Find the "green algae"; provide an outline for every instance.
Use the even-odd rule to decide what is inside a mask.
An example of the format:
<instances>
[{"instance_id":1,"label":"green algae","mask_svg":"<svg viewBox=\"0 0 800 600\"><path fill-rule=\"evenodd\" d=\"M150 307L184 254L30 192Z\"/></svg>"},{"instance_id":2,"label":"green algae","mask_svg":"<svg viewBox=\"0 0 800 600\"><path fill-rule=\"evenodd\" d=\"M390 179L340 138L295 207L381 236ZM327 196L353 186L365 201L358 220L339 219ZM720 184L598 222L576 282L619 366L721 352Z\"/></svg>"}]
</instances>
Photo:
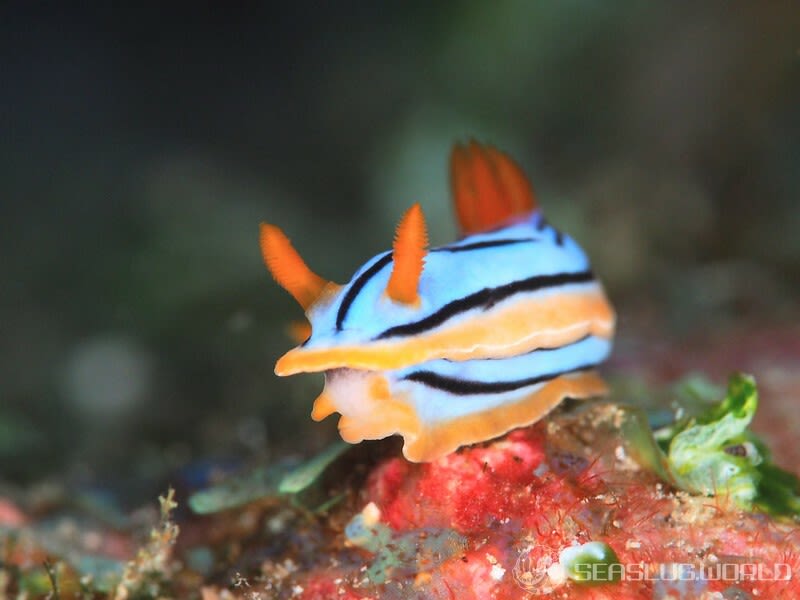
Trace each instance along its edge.
<instances>
[{"instance_id":1,"label":"green algae","mask_svg":"<svg viewBox=\"0 0 800 600\"><path fill-rule=\"evenodd\" d=\"M674 423L655 432L654 437L665 451L671 482L679 488L695 494L727 496L743 509L758 509L776 516L800 517L800 479L772 463L770 451L765 443L749 429L758 406L757 386L752 376L737 373L731 376L724 396L720 389L696 377L689 379L679 388L684 396L703 408L695 414L684 416ZM723 396L721 400L713 402L712 395Z\"/></svg>"},{"instance_id":2,"label":"green algae","mask_svg":"<svg viewBox=\"0 0 800 600\"><path fill-rule=\"evenodd\" d=\"M730 381L727 394L721 402L696 418L691 419L670 440L667 453L670 468L678 487L690 492L706 495L727 495L742 507L749 508L756 497L761 476L758 466L764 459L747 430L755 414L759 402L755 382L752 377L744 375L734 375Z\"/></svg>"},{"instance_id":3,"label":"green algae","mask_svg":"<svg viewBox=\"0 0 800 600\"><path fill-rule=\"evenodd\" d=\"M314 457L284 475L278 485L278 492L284 494L297 494L305 490L315 483L330 465L353 446L344 442L336 442Z\"/></svg>"},{"instance_id":4,"label":"green algae","mask_svg":"<svg viewBox=\"0 0 800 600\"><path fill-rule=\"evenodd\" d=\"M598 584L619 581L622 575L622 569L617 554L607 543L598 541L591 541L578 546L572 546L562 550L559 556L559 563L569 578L578 583L594 583Z\"/></svg>"},{"instance_id":5,"label":"green algae","mask_svg":"<svg viewBox=\"0 0 800 600\"><path fill-rule=\"evenodd\" d=\"M194 493L188 499L188 505L195 514L212 514L226 510L240 507L248 503L269 498L276 498L281 495L279 488L285 476L297 466L297 462L293 460L287 460L270 465L256 468L248 472L230 477L220 483Z\"/></svg>"},{"instance_id":6,"label":"green algae","mask_svg":"<svg viewBox=\"0 0 800 600\"><path fill-rule=\"evenodd\" d=\"M754 377L737 373L730 376L727 388L719 387L700 374L692 374L673 385L670 392L674 409L671 413L671 419L667 419L664 409L652 408L648 410L624 404L616 405L614 420L626 452L638 463L675 488L694 494L730 498L740 509L759 510L775 516L800 517L800 478L774 465L768 445L749 429L758 407L758 392ZM622 389L638 391L637 387L628 385Z\"/></svg>"},{"instance_id":7,"label":"green algae","mask_svg":"<svg viewBox=\"0 0 800 600\"><path fill-rule=\"evenodd\" d=\"M195 514L212 514L242 506L255 501L276 500L286 497L294 501L302 493L310 490L317 485L328 468L352 446L343 442L335 442L309 460L302 462L292 459L283 460L275 464L256 468L244 473L232 476L217 484L194 493L188 498L188 505ZM341 498L335 497L325 501L313 510L321 513Z\"/></svg>"}]
</instances>

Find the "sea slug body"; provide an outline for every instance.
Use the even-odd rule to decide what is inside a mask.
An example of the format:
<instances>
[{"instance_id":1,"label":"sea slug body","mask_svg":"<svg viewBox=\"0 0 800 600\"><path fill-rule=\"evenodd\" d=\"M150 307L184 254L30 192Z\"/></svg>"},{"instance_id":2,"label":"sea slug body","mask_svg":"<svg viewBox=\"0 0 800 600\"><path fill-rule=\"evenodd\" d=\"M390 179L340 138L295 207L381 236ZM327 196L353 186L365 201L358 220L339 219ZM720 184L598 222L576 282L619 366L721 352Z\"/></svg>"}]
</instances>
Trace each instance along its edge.
<instances>
[{"instance_id":1,"label":"sea slug body","mask_svg":"<svg viewBox=\"0 0 800 600\"><path fill-rule=\"evenodd\" d=\"M277 226L262 224L261 249L272 276L302 304L311 326L311 337L279 359L275 371L282 376L305 372L325 372L325 388L314 404L312 418L319 420L339 411L339 428L344 440L352 443L397 434L404 436L404 455L413 462L432 461L464 445L489 439L538 420L567 397L581 399L604 394L606 387L594 370L610 354L615 322L614 312L583 251L573 239L549 225L537 207L532 187L514 161L492 147L473 143L453 148L451 174L455 208L463 236L453 244L428 249L424 217L418 204L413 206L401 220L392 249L368 260L344 286L331 283L311 272Z\"/></svg>"}]
</instances>

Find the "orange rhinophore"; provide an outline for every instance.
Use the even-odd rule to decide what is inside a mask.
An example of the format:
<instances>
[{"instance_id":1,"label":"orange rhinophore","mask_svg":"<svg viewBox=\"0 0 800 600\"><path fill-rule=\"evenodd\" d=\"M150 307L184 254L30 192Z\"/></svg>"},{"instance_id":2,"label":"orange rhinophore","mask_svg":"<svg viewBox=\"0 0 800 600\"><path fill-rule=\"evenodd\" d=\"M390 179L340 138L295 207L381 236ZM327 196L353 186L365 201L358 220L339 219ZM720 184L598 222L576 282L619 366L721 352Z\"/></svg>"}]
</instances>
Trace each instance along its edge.
<instances>
[{"instance_id":1,"label":"orange rhinophore","mask_svg":"<svg viewBox=\"0 0 800 600\"><path fill-rule=\"evenodd\" d=\"M398 302L411 305L418 303L419 299L418 288L420 279L424 266L424 262L428 240L424 216L420 204L414 204L405 214L398 225L393 246L393 265L386 291L388 296Z\"/></svg>"},{"instance_id":2,"label":"orange rhinophore","mask_svg":"<svg viewBox=\"0 0 800 600\"><path fill-rule=\"evenodd\" d=\"M260 243L263 259L268 269L277 283L292 295L306 311L321 295L328 282L310 270L281 229L273 225L262 223L260 229Z\"/></svg>"},{"instance_id":3,"label":"orange rhinophore","mask_svg":"<svg viewBox=\"0 0 800 600\"><path fill-rule=\"evenodd\" d=\"M462 233L466 235L477 233L502 225L508 224L516 218L527 216L538 207L532 186L519 166L509 157L491 146L482 146L473 141L466 146L458 144L454 146L451 156L451 184L454 204Z\"/></svg>"}]
</instances>

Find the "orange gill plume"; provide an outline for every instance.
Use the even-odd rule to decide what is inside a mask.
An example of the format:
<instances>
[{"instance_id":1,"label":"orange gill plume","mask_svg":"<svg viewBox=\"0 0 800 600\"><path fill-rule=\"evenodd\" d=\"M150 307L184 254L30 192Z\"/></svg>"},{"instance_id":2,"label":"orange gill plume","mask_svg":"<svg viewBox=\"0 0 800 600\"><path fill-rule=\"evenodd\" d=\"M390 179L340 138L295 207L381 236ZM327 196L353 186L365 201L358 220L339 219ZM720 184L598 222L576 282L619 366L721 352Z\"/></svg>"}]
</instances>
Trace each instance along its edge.
<instances>
[{"instance_id":1,"label":"orange gill plume","mask_svg":"<svg viewBox=\"0 0 800 600\"><path fill-rule=\"evenodd\" d=\"M479 144L472 140L468 145L456 144L451 152L450 169L451 186L455 208L462 234L467 235L484 231L503 224L507 224L517 215L526 214L535 209L537 204L534 191L524 172L512 158L492 146Z\"/></svg>"},{"instance_id":2,"label":"orange gill plume","mask_svg":"<svg viewBox=\"0 0 800 600\"><path fill-rule=\"evenodd\" d=\"M281 229L271 224L262 223L260 227L260 243L263 259L268 269L277 283L292 295L305 311L320 297L329 282L310 270Z\"/></svg>"},{"instance_id":3,"label":"orange gill plume","mask_svg":"<svg viewBox=\"0 0 800 600\"><path fill-rule=\"evenodd\" d=\"M426 249L428 242L424 215L419 204L414 204L404 215L398 226L393 246L393 267L386 291L387 295L394 301L411 305L417 304L419 300L419 282L424 266L424 259L427 253Z\"/></svg>"}]
</instances>

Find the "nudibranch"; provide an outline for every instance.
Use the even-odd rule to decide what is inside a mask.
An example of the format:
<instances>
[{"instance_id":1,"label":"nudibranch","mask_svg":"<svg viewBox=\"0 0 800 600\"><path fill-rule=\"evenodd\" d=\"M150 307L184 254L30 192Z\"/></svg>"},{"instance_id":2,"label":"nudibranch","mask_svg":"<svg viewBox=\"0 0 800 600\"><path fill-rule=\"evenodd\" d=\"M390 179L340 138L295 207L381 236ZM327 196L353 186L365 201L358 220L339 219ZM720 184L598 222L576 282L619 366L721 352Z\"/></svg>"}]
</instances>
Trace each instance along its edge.
<instances>
[{"instance_id":1,"label":"nudibranch","mask_svg":"<svg viewBox=\"0 0 800 600\"><path fill-rule=\"evenodd\" d=\"M583 251L573 239L548 224L538 207L533 189L520 167L511 158L492 147L471 142L453 147L450 165L452 194L462 237L455 243L429 249L425 221L419 204L410 207L399 223L392 249L369 259L344 286L329 282L311 271L279 228L262 223L260 241L264 261L277 282L301 304L311 325L309 338L279 359L274 370L279 377L304 372L324 372L326 386L313 405L312 418L318 420L340 412L339 430L343 440L352 443L398 434L404 437L403 453L410 462L432 461L465 445L484 441L538 421L565 398L583 399L604 394L607 388L595 369L610 353L615 323L615 314Z\"/></svg>"}]
</instances>

